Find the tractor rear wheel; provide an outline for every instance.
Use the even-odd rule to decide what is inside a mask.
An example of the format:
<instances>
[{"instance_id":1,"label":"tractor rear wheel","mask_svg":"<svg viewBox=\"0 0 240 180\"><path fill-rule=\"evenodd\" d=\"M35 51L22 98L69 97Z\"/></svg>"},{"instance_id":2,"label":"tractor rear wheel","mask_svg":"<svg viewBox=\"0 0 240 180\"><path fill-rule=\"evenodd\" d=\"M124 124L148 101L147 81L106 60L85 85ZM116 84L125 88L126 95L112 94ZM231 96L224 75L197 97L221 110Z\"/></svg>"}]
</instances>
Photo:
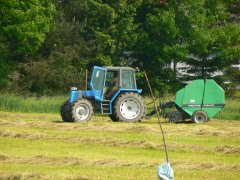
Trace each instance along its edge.
<instances>
[{"instance_id":1,"label":"tractor rear wheel","mask_svg":"<svg viewBox=\"0 0 240 180\"><path fill-rule=\"evenodd\" d=\"M116 118L114 114L110 114L112 115L109 115L110 119L114 122L118 122L120 120Z\"/></svg>"},{"instance_id":2,"label":"tractor rear wheel","mask_svg":"<svg viewBox=\"0 0 240 180\"><path fill-rule=\"evenodd\" d=\"M124 93L120 95L119 96L116 101L114 105L114 111L113 116L117 119L115 120L126 122L137 122L141 120L145 114L145 103L141 96L140 95L136 93L131 92L129 93Z\"/></svg>"},{"instance_id":3,"label":"tractor rear wheel","mask_svg":"<svg viewBox=\"0 0 240 180\"><path fill-rule=\"evenodd\" d=\"M207 122L208 118L208 115L203 111L195 111L193 115L192 116L192 121L195 123L202 123Z\"/></svg>"},{"instance_id":4,"label":"tractor rear wheel","mask_svg":"<svg viewBox=\"0 0 240 180\"><path fill-rule=\"evenodd\" d=\"M113 111L112 114L109 115L110 119L114 122L118 122L119 120L116 116L116 114L114 112L114 108L111 110ZM115 104L115 103L116 102L112 103Z\"/></svg>"},{"instance_id":5,"label":"tractor rear wheel","mask_svg":"<svg viewBox=\"0 0 240 180\"><path fill-rule=\"evenodd\" d=\"M69 101L65 101L67 102L64 102L62 106L61 105L60 114L61 116L63 121L66 122L72 122L73 121L70 110L70 105Z\"/></svg>"},{"instance_id":6,"label":"tractor rear wheel","mask_svg":"<svg viewBox=\"0 0 240 180\"><path fill-rule=\"evenodd\" d=\"M92 116L93 112L93 107L91 103L91 102L86 99L78 99L80 100L76 100L72 105L71 110L72 117L75 122L85 122L90 120Z\"/></svg>"}]
</instances>

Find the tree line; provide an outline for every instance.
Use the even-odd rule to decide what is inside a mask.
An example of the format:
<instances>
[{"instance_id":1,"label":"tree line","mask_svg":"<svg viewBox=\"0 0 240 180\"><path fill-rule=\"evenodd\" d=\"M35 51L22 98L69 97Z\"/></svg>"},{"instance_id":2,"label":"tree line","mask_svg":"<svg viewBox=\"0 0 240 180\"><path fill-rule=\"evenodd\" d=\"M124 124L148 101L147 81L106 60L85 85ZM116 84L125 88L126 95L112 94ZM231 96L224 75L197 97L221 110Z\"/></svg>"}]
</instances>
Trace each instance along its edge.
<instances>
[{"instance_id":1,"label":"tree line","mask_svg":"<svg viewBox=\"0 0 240 180\"><path fill-rule=\"evenodd\" d=\"M85 69L91 70L94 65L105 66L126 66L137 67L147 72L155 91L176 91L182 86L182 82L198 78L211 78L215 72L220 71L224 73L220 76L213 77L224 86L223 82L232 82L230 85L240 83L240 73L230 66L237 63L240 58L240 4L238 0L213 0L209 1L201 0L167 0L163 1L155 0L36 0L0 0L0 77L0 90L18 93L31 93L42 95L62 94L68 92L71 86L84 87ZM143 74L137 73L139 88L146 88ZM184 63L181 75L177 69L177 63ZM165 68L171 63L173 68ZM230 88L228 83L225 88Z\"/></svg>"}]
</instances>

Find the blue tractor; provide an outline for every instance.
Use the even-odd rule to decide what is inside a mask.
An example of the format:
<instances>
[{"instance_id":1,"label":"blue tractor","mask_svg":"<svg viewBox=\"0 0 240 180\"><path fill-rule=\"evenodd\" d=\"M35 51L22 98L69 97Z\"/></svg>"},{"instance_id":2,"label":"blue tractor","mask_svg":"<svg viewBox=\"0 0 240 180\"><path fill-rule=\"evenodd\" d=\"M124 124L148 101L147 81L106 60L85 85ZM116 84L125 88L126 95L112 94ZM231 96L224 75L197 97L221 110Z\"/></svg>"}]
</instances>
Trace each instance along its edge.
<instances>
[{"instance_id":1,"label":"blue tractor","mask_svg":"<svg viewBox=\"0 0 240 180\"><path fill-rule=\"evenodd\" d=\"M90 84L91 90L79 90L75 87L71 88L70 97L61 107L60 113L63 121L68 122L85 122L90 120L94 112L99 111L103 114L108 114L112 121L136 122L141 120L145 114L146 106L143 98L139 94L143 91L137 88L135 76L135 69L128 67L101 67L95 66L93 70L91 79Z\"/></svg>"}]
</instances>

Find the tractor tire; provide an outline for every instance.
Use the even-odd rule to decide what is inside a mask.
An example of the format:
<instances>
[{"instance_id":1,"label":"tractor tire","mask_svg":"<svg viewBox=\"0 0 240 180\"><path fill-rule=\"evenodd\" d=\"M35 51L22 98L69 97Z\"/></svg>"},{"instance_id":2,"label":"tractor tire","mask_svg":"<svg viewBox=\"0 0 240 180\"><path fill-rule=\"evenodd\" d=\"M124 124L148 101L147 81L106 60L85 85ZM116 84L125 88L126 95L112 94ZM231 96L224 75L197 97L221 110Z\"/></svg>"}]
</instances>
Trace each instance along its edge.
<instances>
[{"instance_id":1,"label":"tractor tire","mask_svg":"<svg viewBox=\"0 0 240 180\"><path fill-rule=\"evenodd\" d=\"M192 116L192 121L195 123L203 123L208 121L208 116L204 111L200 111L199 109L199 111L195 111L193 115Z\"/></svg>"},{"instance_id":2,"label":"tractor tire","mask_svg":"<svg viewBox=\"0 0 240 180\"><path fill-rule=\"evenodd\" d=\"M90 120L93 114L93 107L90 101L86 99L79 99L72 103L71 108L72 120L73 118L74 122L85 122Z\"/></svg>"},{"instance_id":3,"label":"tractor tire","mask_svg":"<svg viewBox=\"0 0 240 180\"><path fill-rule=\"evenodd\" d=\"M114 107L114 111L113 115L116 119L117 121L130 122L137 122L141 120L144 116L145 115L146 107L145 103L143 99L140 95L136 93L130 92L131 93L126 93L120 94L116 101L115 102Z\"/></svg>"},{"instance_id":4,"label":"tractor tire","mask_svg":"<svg viewBox=\"0 0 240 180\"><path fill-rule=\"evenodd\" d=\"M70 105L69 101L65 101L67 102L64 102L62 106L61 105L60 114L61 116L63 121L66 122L72 122L73 121L70 110Z\"/></svg>"},{"instance_id":5,"label":"tractor tire","mask_svg":"<svg viewBox=\"0 0 240 180\"><path fill-rule=\"evenodd\" d=\"M118 122L119 120L120 119L116 119L118 118L114 116L116 115L112 114L108 116L110 117L110 119L114 122Z\"/></svg>"},{"instance_id":6,"label":"tractor tire","mask_svg":"<svg viewBox=\"0 0 240 180\"><path fill-rule=\"evenodd\" d=\"M112 112L113 110L112 114L109 115L109 118L114 122L119 122L119 119L115 116L114 109L113 107ZM115 104L115 103L116 102L112 103Z\"/></svg>"}]
</instances>

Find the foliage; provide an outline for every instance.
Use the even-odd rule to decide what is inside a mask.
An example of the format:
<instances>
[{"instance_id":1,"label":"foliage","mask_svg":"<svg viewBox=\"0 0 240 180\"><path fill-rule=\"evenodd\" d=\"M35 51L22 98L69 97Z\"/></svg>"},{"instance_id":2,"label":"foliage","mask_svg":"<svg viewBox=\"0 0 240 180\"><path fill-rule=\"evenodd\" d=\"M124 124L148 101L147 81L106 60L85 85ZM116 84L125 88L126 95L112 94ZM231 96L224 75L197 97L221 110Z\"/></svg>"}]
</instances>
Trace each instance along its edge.
<instances>
[{"instance_id":1,"label":"foliage","mask_svg":"<svg viewBox=\"0 0 240 180\"><path fill-rule=\"evenodd\" d=\"M156 77L151 81L155 89L167 89L166 85L170 85L172 89L176 88L175 90L179 88L178 82L179 78L184 77L185 80L200 78L207 78L212 77L213 73L217 71L223 71L235 63L240 56L240 51L239 47L240 41L238 34L240 33L240 25L234 22L229 22L230 17L229 15L228 6L232 3L219 0L209 1L198 0L194 1L189 0L183 1L168 1L165 3L160 5L151 0L143 2L143 6L139 7L139 12L137 17L138 21L141 25L138 31L139 33L139 37L134 50L137 65L148 71L150 77ZM186 63L186 68L182 69L186 73L186 77L176 73L176 63ZM173 62L173 71L165 68L166 64L169 64Z\"/></svg>"},{"instance_id":2,"label":"foliage","mask_svg":"<svg viewBox=\"0 0 240 180\"><path fill-rule=\"evenodd\" d=\"M92 0L87 0L79 1L69 0L71 1L66 1L62 4L65 14L65 18L68 22L73 21L77 23L81 24L81 28L78 28L77 30L81 37L84 39L85 43L83 47L83 51L82 57L88 58L89 63L88 67L93 64L104 65L111 65L112 63L110 59L110 56L113 52L115 48L114 40L111 35L113 27L113 23L115 18L115 13L113 9L109 6L107 4Z\"/></svg>"},{"instance_id":3,"label":"foliage","mask_svg":"<svg viewBox=\"0 0 240 180\"><path fill-rule=\"evenodd\" d=\"M220 71L226 74L228 70L240 57L239 43L240 45L239 5L237 0L215 0L211 1L199 0L172 1L138 0L133 1L125 0L73 0L63 1L51 0L13 1L1 0L1 17L0 46L1 50L0 58L4 60L1 64L0 76L1 89L9 84L11 89L41 94L52 94L66 92L70 85L81 86L84 76L80 73L86 68L89 72L94 65L105 66L126 66L139 67L141 71L146 71L156 94L164 92L174 92L183 86L182 81L200 78L211 78L216 71ZM147 92L143 76L137 75L140 88ZM221 84L225 81L238 82L223 76L214 78ZM179 74L177 63L186 64Z\"/></svg>"},{"instance_id":4,"label":"foliage","mask_svg":"<svg viewBox=\"0 0 240 180\"><path fill-rule=\"evenodd\" d=\"M54 11L54 7L50 0L30 0L32 1L24 0L17 1L13 0L1 0L0 4L1 8L1 19L0 23L1 29L0 34L1 32L1 37L4 37L4 39L1 39L4 43L9 44L10 48L11 56L16 57L22 55L34 54L39 48L44 41L46 32L50 31L50 27L52 20L52 14Z\"/></svg>"},{"instance_id":5,"label":"foliage","mask_svg":"<svg viewBox=\"0 0 240 180\"><path fill-rule=\"evenodd\" d=\"M224 75L220 76L219 75L216 79L222 87L226 90L225 93L227 97L233 98L238 91L238 90L236 91L237 88L239 88L240 80L240 72L239 70L232 67L230 67L225 69Z\"/></svg>"},{"instance_id":6,"label":"foliage","mask_svg":"<svg viewBox=\"0 0 240 180\"><path fill-rule=\"evenodd\" d=\"M1 60L3 61L0 61L0 68L1 66L0 71L0 89L6 89L4 88L8 87L9 81L9 74L15 69L13 69L14 67L12 63L13 62L6 62L5 60Z\"/></svg>"},{"instance_id":7,"label":"foliage","mask_svg":"<svg viewBox=\"0 0 240 180\"><path fill-rule=\"evenodd\" d=\"M6 88L9 81L9 77L12 73L14 71L15 67L19 61L26 61L27 58L36 54L39 48L40 48L46 37L46 34L50 29L52 22L52 15L54 12L54 7L50 0L21 0L17 1L13 0L1 0L0 3L1 10L0 15L0 63L0 89Z\"/></svg>"},{"instance_id":8,"label":"foliage","mask_svg":"<svg viewBox=\"0 0 240 180\"><path fill-rule=\"evenodd\" d=\"M55 28L50 31L47 37L48 37L40 51L39 55L29 62L27 63L21 63L18 69L21 75L18 80L17 86L22 88L22 91L25 91L42 95L46 94L51 95L68 92L71 86L83 86L83 80L86 64L89 62L81 56L83 52L84 41L79 34L78 29L82 27L79 23L73 22L67 22L60 13L54 17L59 19L55 21L58 28ZM10 87L13 89L19 89L14 87Z\"/></svg>"},{"instance_id":9,"label":"foliage","mask_svg":"<svg viewBox=\"0 0 240 180\"><path fill-rule=\"evenodd\" d=\"M60 54L54 54L48 58L48 61L41 59L35 62L31 62L26 64L22 64L20 70L22 77L18 81L18 86L21 87L23 92L28 92L35 93L39 95L54 95L63 94L69 91L69 89L75 85L82 86L84 83L80 77L84 77L85 71L78 68L70 63L75 60L69 58L74 56L72 54L68 57L69 53L75 53L70 49L64 48L64 52ZM18 89L13 86L12 89Z\"/></svg>"}]
</instances>

